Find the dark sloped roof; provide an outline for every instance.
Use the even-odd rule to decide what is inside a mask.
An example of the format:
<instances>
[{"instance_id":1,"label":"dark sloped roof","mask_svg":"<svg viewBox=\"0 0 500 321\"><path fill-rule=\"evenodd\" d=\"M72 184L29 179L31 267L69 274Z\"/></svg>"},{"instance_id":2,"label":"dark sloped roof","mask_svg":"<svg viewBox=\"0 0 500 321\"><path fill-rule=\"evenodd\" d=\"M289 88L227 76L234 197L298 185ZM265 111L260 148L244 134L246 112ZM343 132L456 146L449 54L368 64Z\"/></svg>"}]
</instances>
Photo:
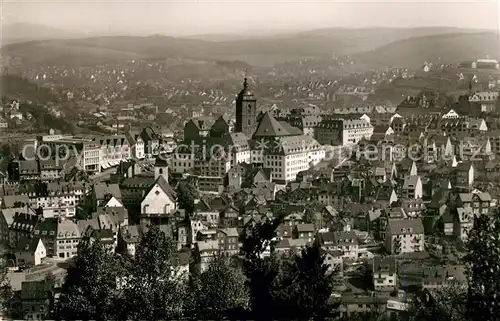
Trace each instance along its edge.
<instances>
[{"instance_id":1,"label":"dark sloped roof","mask_svg":"<svg viewBox=\"0 0 500 321\"><path fill-rule=\"evenodd\" d=\"M37 247L40 240L40 238L30 238L25 236L20 238L16 246L16 252L28 252L30 253L35 252Z\"/></svg>"},{"instance_id":2,"label":"dark sloped roof","mask_svg":"<svg viewBox=\"0 0 500 321\"><path fill-rule=\"evenodd\" d=\"M173 199L175 200L176 198L176 194L174 190L165 179L163 176L159 176L155 182L155 184L153 184L149 190L146 194L146 195L158 184L159 187L168 195Z\"/></svg>"},{"instance_id":3,"label":"dark sloped roof","mask_svg":"<svg viewBox=\"0 0 500 321\"><path fill-rule=\"evenodd\" d=\"M257 127L253 137L267 137L286 136L290 134L283 126L280 122L275 119L268 111L263 116Z\"/></svg>"},{"instance_id":4,"label":"dark sloped roof","mask_svg":"<svg viewBox=\"0 0 500 321\"><path fill-rule=\"evenodd\" d=\"M380 257L382 256L375 256L373 262L373 272L376 273L386 272L387 273L395 273L396 271L396 261L394 256Z\"/></svg>"},{"instance_id":5,"label":"dark sloped roof","mask_svg":"<svg viewBox=\"0 0 500 321\"><path fill-rule=\"evenodd\" d=\"M44 300L50 298L53 287L53 283L48 281L42 280L44 281L32 281L22 282L21 287L21 298L24 300Z\"/></svg>"},{"instance_id":6,"label":"dark sloped roof","mask_svg":"<svg viewBox=\"0 0 500 321\"><path fill-rule=\"evenodd\" d=\"M120 200L122 199L121 193L118 184L99 183L94 185L94 189L97 200L101 200L104 199L106 194L110 194L117 199Z\"/></svg>"}]
</instances>

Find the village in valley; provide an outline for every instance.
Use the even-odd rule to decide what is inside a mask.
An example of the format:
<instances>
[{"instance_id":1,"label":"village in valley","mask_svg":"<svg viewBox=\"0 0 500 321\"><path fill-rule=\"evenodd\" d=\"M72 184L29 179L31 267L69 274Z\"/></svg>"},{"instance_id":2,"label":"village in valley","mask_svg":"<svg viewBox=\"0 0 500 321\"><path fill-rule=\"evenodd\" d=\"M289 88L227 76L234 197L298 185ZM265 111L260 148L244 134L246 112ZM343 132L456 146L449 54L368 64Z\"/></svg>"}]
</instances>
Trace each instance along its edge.
<instances>
[{"instance_id":1,"label":"village in valley","mask_svg":"<svg viewBox=\"0 0 500 321\"><path fill-rule=\"evenodd\" d=\"M491 51L490 32L423 29L320 29L281 37L215 40L157 35L89 37L90 33L69 38L17 38L1 47L0 150L0 320L185 320L498 321L500 284L497 277L500 266L500 64Z\"/></svg>"}]
</instances>

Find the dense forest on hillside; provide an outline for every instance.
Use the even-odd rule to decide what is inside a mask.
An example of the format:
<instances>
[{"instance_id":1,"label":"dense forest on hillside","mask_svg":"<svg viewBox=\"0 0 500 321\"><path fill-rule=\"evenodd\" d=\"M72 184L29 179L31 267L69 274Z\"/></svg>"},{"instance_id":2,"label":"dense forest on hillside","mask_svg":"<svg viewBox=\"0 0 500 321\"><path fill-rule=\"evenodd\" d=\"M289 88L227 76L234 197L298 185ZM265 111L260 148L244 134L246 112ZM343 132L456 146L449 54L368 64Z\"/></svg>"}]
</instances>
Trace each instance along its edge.
<instances>
[{"instance_id":1,"label":"dense forest on hillside","mask_svg":"<svg viewBox=\"0 0 500 321\"><path fill-rule=\"evenodd\" d=\"M48 88L41 87L29 81L28 79L15 75L4 73L0 78L0 92L2 96L9 100L30 101L43 104L58 101L59 98L55 92Z\"/></svg>"}]
</instances>

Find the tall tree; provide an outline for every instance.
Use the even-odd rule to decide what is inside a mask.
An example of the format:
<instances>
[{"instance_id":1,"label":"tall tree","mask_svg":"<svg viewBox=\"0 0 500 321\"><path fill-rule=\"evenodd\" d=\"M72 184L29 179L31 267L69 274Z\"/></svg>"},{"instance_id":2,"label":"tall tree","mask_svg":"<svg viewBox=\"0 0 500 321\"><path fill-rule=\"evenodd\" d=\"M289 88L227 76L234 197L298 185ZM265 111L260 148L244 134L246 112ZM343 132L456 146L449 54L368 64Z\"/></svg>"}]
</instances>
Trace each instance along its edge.
<instances>
[{"instance_id":1,"label":"tall tree","mask_svg":"<svg viewBox=\"0 0 500 321\"><path fill-rule=\"evenodd\" d=\"M61 295L54 308L54 318L58 320L84 319L85 320L108 320L115 319L117 282L116 268L113 257L102 244L99 239L93 241L85 240L81 241L79 245L78 254L73 265L68 268L65 282L63 285Z\"/></svg>"},{"instance_id":2,"label":"tall tree","mask_svg":"<svg viewBox=\"0 0 500 321\"><path fill-rule=\"evenodd\" d=\"M263 255L267 248L271 243L271 239L276 236L276 229L280 223L278 219L270 222L259 223L245 230L241 237L242 245L241 251L243 256L243 266L250 292L250 305L254 319L269 320L273 318L272 312L274 311L273 302L271 294L271 286L279 273L279 259L272 255L266 258Z\"/></svg>"},{"instance_id":3,"label":"tall tree","mask_svg":"<svg viewBox=\"0 0 500 321\"><path fill-rule=\"evenodd\" d=\"M14 297L14 294L9 280L7 276L7 269L6 262L2 261L0 265L0 316L4 316L5 314L7 317L10 313L11 304Z\"/></svg>"},{"instance_id":4,"label":"tall tree","mask_svg":"<svg viewBox=\"0 0 500 321\"><path fill-rule=\"evenodd\" d=\"M468 248L469 252L466 258L469 272L468 297L467 303L468 320L482 320L484 321L497 320L500 315L500 279L498 276L500 273L500 211L497 210L492 216L484 215L475 218L474 222L474 226L469 235Z\"/></svg>"},{"instance_id":5,"label":"tall tree","mask_svg":"<svg viewBox=\"0 0 500 321\"><path fill-rule=\"evenodd\" d=\"M193 282L190 293L193 297L193 304L190 315L196 319L210 320L213 319L222 319L226 316L231 315L233 311L241 311L247 308L249 301L249 293L246 284L246 279L241 269L233 265L228 257L221 253L217 253L213 258L207 270L201 273Z\"/></svg>"},{"instance_id":6,"label":"tall tree","mask_svg":"<svg viewBox=\"0 0 500 321\"><path fill-rule=\"evenodd\" d=\"M167 237L158 227L152 226L141 240L131 265L130 277L127 282L124 292L126 311L126 318L136 320L157 320L178 319L182 311L182 302L179 300L182 296L182 285L180 281L176 276L176 270L172 264L171 260L174 247L172 240Z\"/></svg>"},{"instance_id":7,"label":"tall tree","mask_svg":"<svg viewBox=\"0 0 500 321\"><path fill-rule=\"evenodd\" d=\"M6 158L10 158L12 155L12 149L10 144L6 143L4 144L2 144L0 148L0 156Z\"/></svg>"},{"instance_id":8,"label":"tall tree","mask_svg":"<svg viewBox=\"0 0 500 321\"><path fill-rule=\"evenodd\" d=\"M308 320L312 318L316 320L323 320L332 315L332 312L337 306L329 301L333 290L333 274L328 273L328 267L325 263L325 257L319 245L315 244L304 249L292 257L284 270L284 276L278 288L282 310L288 312L285 319Z\"/></svg>"},{"instance_id":9,"label":"tall tree","mask_svg":"<svg viewBox=\"0 0 500 321\"><path fill-rule=\"evenodd\" d=\"M189 214L193 214L195 207L195 201L198 197L198 192L195 186L191 183L187 181L182 181L178 183L176 192L177 194L177 199L178 207L185 210Z\"/></svg>"},{"instance_id":10,"label":"tall tree","mask_svg":"<svg viewBox=\"0 0 500 321\"><path fill-rule=\"evenodd\" d=\"M465 321L465 309L466 291L463 287L457 286L452 286L434 290L431 292L424 290L417 294L410 304L409 311L410 321L425 321L429 320L442 321Z\"/></svg>"}]
</instances>

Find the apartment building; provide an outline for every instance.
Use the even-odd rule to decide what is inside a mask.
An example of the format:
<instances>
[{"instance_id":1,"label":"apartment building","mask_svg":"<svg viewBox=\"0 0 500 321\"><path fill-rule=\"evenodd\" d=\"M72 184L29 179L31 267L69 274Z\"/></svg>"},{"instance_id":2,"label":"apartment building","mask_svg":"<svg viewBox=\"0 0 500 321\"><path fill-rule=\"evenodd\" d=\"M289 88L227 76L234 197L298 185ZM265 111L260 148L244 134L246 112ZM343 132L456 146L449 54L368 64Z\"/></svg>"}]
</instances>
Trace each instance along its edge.
<instances>
[{"instance_id":1,"label":"apartment building","mask_svg":"<svg viewBox=\"0 0 500 321\"><path fill-rule=\"evenodd\" d=\"M374 127L366 119L360 118L347 119L349 118L339 119L324 118L318 125L315 131L315 137L318 142L323 145L342 145L344 146L358 143L362 138L370 139L373 134Z\"/></svg>"},{"instance_id":2,"label":"apartment building","mask_svg":"<svg viewBox=\"0 0 500 321\"><path fill-rule=\"evenodd\" d=\"M100 159L100 144L96 141L91 141L83 144L82 166L86 172L101 172Z\"/></svg>"},{"instance_id":3,"label":"apartment building","mask_svg":"<svg viewBox=\"0 0 500 321\"><path fill-rule=\"evenodd\" d=\"M224 157L213 157L208 160L194 160L194 166L193 173L197 180L197 184L200 192L209 193L221 193L223 189L224 183L224 178L226 174L231 168L231 159Z\"/></svg>"},{"instance_id":4,"label":"apartment building","mask_svg":"<svg viewBox=\"0 0 500 321\"><path fill-rule=\"evenodd\" d=\"M464 135L476 135L480 133L485 133L488 129L487 125L484 119L480 118L472 118L462 117L455 119L446 119L441 121L439 125L441 130L448 135L456 136L461 134Z\"/></svg>"},{"instance_id":5,"label":"apartment building","mask_svg":"<svg viewBox=\"0 0 500 321\"><path fill-rule=\"evenodd\" d=\"M100 146L100 164L101 168L105 169L114 166L118 165L121 161L125 161L131 158L132 156L130 145L125 135L111 135L109 136L95 137L96 142L98 142Z\"/></svg>"},{"instance_id":6,"label":"apartment building","mask_svg":"<svg viewBox=\"0 0 500 321\"><path fill-rule=\"evenodd\" d=\"M58 221L56 234L55 245L55 254L57 258L64 259L70 258L76 255L77 251L78 245L81 239L81 234L77 224L73 221L60 218Z\"/></svg>"},{"instance_id":7,"label":"apartment building","mask_svg":"<svg viewBox=\"0 0 500 321\"><path fill-rule=\"evenodd\" d=\"M375 291L386 291L390 292L394 291L397 287L397 276L396 261L394 256L389 256L383 257L379 256L375 256L373 260L373 279L374 287Z\"/></svg>"},{"instance_id":8,"label":"apartment building","mask_svg":"<svg viewBox=\"0 0 500 321\"><path fill-rule=\"evenodd\" d=\"M83 145L82 157L83 167L86 171L92 171L99 172L114 166L117 166L121 161L125 161L133 157L131 145L126 135L110 135L108 136L94 136L91 141L84 142Z\"/></svg>"},{"instance_id":9,"label":"apartment building","mask_svg":"<svg viewBox=\"0 0 500 321\"><path fill-rule=\"evenodd\" d=\"M291 181L295 181L298 173L304 171L317 164L325 157L325 151L315 139L307 135L300 135L298 136L290 136L282 137L278 140L273 141L269 141L269 145L265 146L263 153L263 167L270 170L271 179L278 184L286 184Z\"/></svg>"},{"instance_id":10,"label":"apartment building","mask_svg":"<svg viewBox=\"0 0 500 321\"><path fill-rule=\"evenodd\" d=\"M424 249L424 227L421 218L417 218L415 219L389 219L388 222L386 232L385 246L388 253L393 254L397 254L418 252L422 252Z\"/></svg>"},{"instance_id":11,"label":"apartment building","mask_svg":"<svg viewBox=\"0 0 500 321\"><path fill-rule=\"evenodd\" d=\"M83 184L75 182L51 182L35 185L25 185L20 188L20 194L28 197L31 207L37 209L41 209L43 218L56 217L73 217L76 213L76 207L86 192L85 187Z\"/></svg>"}]
</instances>

